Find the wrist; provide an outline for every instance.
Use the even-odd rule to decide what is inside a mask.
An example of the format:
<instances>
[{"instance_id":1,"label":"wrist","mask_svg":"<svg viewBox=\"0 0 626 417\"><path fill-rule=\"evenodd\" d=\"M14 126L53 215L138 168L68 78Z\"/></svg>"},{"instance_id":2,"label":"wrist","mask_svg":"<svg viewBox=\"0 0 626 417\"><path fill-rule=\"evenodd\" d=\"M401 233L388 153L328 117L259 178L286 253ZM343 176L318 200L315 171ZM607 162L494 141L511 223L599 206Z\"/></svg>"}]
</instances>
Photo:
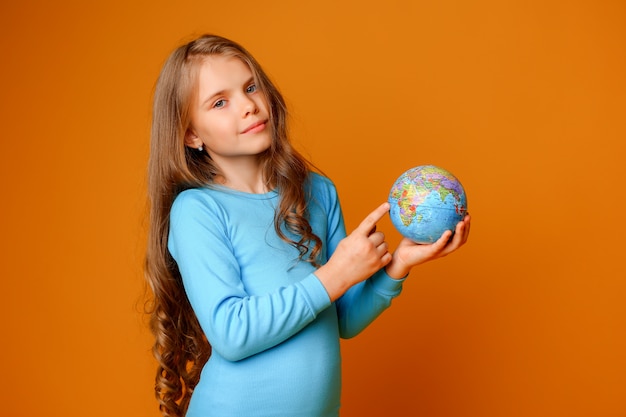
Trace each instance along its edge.
<instances>
[{"instance_id":1,"label":"wrist","mask_svg":"<svg viewBox=\"0 0 626 417\"><path fill-rule=\"evenodd\" d=\"M399 260L395 253L391 262L386 266L385 271L391 278L397 279L401 279L406 278L412 268Z\"/></svg>"},{"instance_id":2,"label":"wrist","mask_svg":"<svg viewBox=\"0 0 626 417\"><path fill-rule=\"evenodd\" d=\"M322 266L314 273L325 289L329 297L331 302L333 302L340 297L346 292L349 287L342 279L336 278L342 274L335 274L332 267L327 264Z\"/></svg>"}]
</instances>

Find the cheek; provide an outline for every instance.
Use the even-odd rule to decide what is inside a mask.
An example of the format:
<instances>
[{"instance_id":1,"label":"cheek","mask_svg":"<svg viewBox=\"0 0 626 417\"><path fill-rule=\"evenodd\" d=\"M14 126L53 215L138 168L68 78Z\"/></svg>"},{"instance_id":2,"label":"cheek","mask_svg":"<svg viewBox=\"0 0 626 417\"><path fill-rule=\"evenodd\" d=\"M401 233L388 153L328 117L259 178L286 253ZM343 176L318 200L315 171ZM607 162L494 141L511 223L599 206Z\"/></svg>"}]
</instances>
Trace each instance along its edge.
<instances>
[{"instance_id":1,"label":"cheek","mask_svg":"<svg viewBox=\"0 0 626 417\"><path fill-rule=\"evenodd\" d=\"M269 109L269 106L268 101L264 96L260 95L259 95L257 100L256 101L257 107L258 107L263 110L267 113Z\"/></svg>"},{"instance_id":2,"label":"cheek","mask_svg":"<svg viewBox=\"0 0 626 417\"><path fill-rule=\"evenodd\" d=\"M205 119L199 129L203 136L203 139L209 140L214 137L218 138L228 133L232 128L228 122L226 118L213 117L215 118L209 118Z\"/></svg>"}]
</instances>

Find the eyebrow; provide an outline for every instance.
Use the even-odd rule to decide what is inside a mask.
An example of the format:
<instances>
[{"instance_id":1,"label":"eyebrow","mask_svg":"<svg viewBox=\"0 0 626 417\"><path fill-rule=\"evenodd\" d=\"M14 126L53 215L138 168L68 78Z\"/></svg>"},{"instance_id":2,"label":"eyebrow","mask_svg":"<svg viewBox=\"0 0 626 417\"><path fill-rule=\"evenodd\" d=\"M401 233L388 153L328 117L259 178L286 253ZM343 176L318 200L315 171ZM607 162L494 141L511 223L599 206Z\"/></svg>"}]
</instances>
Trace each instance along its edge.
<instances>
[{"instance_id":1,"label":"eyebrow","mask_svg":"<svg viewBox=\"0 0 626 417\"><path fill-rule=\"evenodd\" d=\"M203 101L202 99L200 106L203 107L209 102L210 102L218 96L225 94L228 90L220 90L207 96ZM255 82L254 77L250 77L243 85L248 86L253 83Z\"/></svg>"}]
</instances>

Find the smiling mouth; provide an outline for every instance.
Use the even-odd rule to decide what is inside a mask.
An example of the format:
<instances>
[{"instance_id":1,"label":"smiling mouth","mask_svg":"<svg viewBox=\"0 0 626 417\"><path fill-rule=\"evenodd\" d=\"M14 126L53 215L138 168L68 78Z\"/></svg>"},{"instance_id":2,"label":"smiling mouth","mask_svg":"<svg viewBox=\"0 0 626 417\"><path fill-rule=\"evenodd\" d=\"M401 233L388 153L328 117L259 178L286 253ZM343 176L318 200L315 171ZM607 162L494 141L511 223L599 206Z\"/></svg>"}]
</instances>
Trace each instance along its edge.
<instances>
[{"instance_id":1,"label":"smiling mouth","mask_svg":"<svg viewBox=\"0 0 626 417\"><path fill-rule=\"evenodd\" d=\"M267 121L265 119L264 121L260 121L257 123L255 123L248 127L242 132L243 134L248 133L256 133L261 131L265 129Z\"/></svg>"}]
</instances>

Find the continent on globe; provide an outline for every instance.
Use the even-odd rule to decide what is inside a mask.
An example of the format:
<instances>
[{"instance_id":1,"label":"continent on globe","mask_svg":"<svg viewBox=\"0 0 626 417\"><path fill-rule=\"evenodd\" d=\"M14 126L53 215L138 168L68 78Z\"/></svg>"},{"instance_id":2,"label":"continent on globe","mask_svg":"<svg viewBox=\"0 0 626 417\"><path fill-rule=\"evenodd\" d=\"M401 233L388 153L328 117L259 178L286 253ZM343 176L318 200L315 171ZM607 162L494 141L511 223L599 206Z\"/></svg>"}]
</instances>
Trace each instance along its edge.
<instances>
[{"instance_id":1,"label":"continent on globe","mask_svg":"<svg viewBox=\"0 0 626 417\"><path fill-rule=\"evenodd\" d=\"M402 235L418 243L433 243L447 230L454 231L457 223L463 219L467 210L467 201L465 191L459 180L445 169L432 165L424 165L407 170L397 179L391 188L388 200L391 206L389 213L393 224Z\"/></svg>"}]
</instances>

